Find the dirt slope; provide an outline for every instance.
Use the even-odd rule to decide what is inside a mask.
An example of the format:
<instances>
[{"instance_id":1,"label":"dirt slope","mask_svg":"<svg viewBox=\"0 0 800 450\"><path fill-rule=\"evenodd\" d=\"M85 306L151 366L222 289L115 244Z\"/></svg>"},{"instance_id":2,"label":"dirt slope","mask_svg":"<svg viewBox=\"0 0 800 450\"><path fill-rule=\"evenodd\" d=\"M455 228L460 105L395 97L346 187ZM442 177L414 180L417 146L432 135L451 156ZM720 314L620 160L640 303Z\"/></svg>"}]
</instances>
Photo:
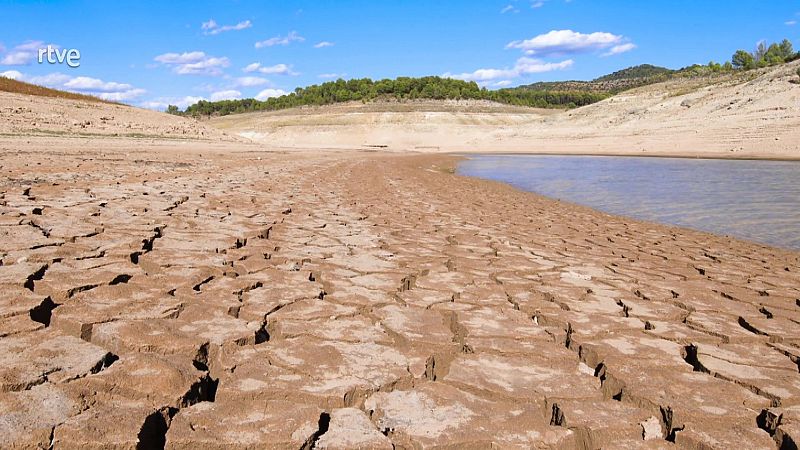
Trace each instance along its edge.
<instances>
[{"instance_id":1,"label":"dirt slope","mask_svg":"<svg viewBox=\"0 0 800 450\"><path fill-rule=\"evenodd\" d=\"M218 140L240 140L235 137L190 119L124 105L90 101L0 92L0 135L17 137L24 136L90 136L109 137L114 136L136 138L168 138Z\"/></svg>"},{"instance_id":2,"label":"dirt slope","mask_svg":"<svg viewBox=\"0 0 800 450\"><path fill-rule=\"evenodd\" d=\"M414 104L410 111L391 106L353 104L265 113L254 113L216 118L209 121L213 126L271 146L293 148L362 148L386 146L388 150L573 153L665 155L721 157L800 158L800 85L789 82L797 79L800 61L779 67L712 78L670 81L629 91L599 103L575 110L559 112L474 103L436 107L429 102Z\"/></svg>"}]
</instances>

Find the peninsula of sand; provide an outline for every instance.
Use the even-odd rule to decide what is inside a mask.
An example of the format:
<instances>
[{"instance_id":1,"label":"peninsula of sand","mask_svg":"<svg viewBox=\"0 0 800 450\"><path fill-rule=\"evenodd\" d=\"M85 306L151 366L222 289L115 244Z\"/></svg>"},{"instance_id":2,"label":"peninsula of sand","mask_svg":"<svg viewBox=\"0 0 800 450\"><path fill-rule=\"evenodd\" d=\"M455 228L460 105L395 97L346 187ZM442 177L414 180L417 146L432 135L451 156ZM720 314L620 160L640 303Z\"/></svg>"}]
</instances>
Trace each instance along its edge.
<instances>
[{"instance_id":1,"label":"peninsula of sand","mask_svg":"<svg viewBox=\"0 0 800 450\"><path fill-rule=\"evenodd\" d=\"M207 123L118 105L0 93L0 448L337 449L486 448L601 449L795 449L800 436L800 253L733 239L614 216L517 190L502 184L454 175L457 157L436 153L473 150L782 158L800 158L800 86L790 82L797 65L788 65L745 80L725 79L679 88L672 83L642 88L582 109L548 113L487 104L353 105L225 117Z\"/></svg>"}]
</instances>

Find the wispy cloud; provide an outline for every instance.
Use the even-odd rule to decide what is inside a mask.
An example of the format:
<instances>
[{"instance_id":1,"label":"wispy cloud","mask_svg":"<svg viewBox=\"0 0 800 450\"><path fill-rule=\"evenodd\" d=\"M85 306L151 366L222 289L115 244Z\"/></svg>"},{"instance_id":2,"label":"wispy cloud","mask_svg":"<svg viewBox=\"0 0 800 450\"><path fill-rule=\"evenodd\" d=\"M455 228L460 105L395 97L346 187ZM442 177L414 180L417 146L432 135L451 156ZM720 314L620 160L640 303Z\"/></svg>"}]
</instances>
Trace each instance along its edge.
<instances>
[{"instance_id":1,"label":"wispy cloud","mask_svg":"<svg viewBox=\"0 0 800 450\"><path fill-rule=\"evenodd\" d=\"M541 8L546 3L542 0L538 0L540 1L533 1L531 4L531 8L536 9Z\"/></svg>"},{"instance_id":2,"label":"wispy cloud","mask_svg":"<svg viewBox=\"0 0 800 450\"><path fill-rule=\"evenodd\" d=\"M446 73L442 75L444 77L472 81L483 82L503 79L507 80L530 74L549 72L568 69L573 66L574 61L570 59L558 62L548 62L537 59L526 57L522 57L517 60L513 68L507 68L499 69L489 68L479 69L472 72L456 74Z\"/></svg>"},{"instance_id":3,"label":"wispy cloud","mask_svg":"<svg viewBox=\"0 0 800 450\"><path fill-rule=\"evenodd\" d=\"M139 103L139 106L147 109L164 110L170 105L174 105L181 109L183 109L202 100L208 100L204 97L198 96L187 96L183 97L160 97Z\"/></svg>"},{"instance_id":4,"label":"wispy cloud","mask_svg":"<svg viewBox=\"0 0 800 450\"><path fill-rule=\"evenodd\" d=\"M203 30L203 34L208 35L216 35L224 32L231 31L237 31L246 29L252 27L252 22L249 20L242 21L234 25L224 25L220 26L217 22L212 19L208 21L202 23L201 28Z\"/></svg>"},{"instance_id":5,"label":"wispy cloud","mask_svg":"<svg viewBox=\"0 0 800 450\"><path fill-rule=\"evenodd\" d=\"M236 78L235 82L236 86L242 87L246 87L261 86L267 84L269 84L269 80L265 78L253 76L247 76Z\"/></svg>"},{"instance_id":6,"label":"wispy cloud","mask_svg":"<svg viewBox=\"0 0 800 450\"><path fill-rule=\"evenodd\" d=\"M20 72L15 70L10 70L8 71L0 72L0 77L17 80L17 79L21 79L24 75Z\"/></svg>"},{"instance_id":7,"label":"wispy cloud","mask_svg":"<svg viewBox=\"0 0 800 450\"><path fill-rule=\"evenodd\" d=\"M156 56L154 60L160 63L172 67L173 73L184 75L190 74L195 75L203 75L218 76L222 74L222 69L229 66L231 61L226 57L215 57L208 55L201 51L192 51L194 52L174 53L168 53Z\"/></svg>"},{"instance_id":8,"label":"wispy cloud","mask_svg":"<svg viewBox=\"0 0 800 450\"><path fill-rule=\"evenodd\" d=\"M305 41L305 37L300 36L297 32L293 31L286 36L277 36L261 41L255 43L255 47L257 49L279 45L283 46L288 45L293 42L301 42Z\"/></svg>"},{"instance_id":9,"label":"wispy cloud","mask_svg":"<svg viewBox=\"0 0 800 450\"><path fill-rule=\"evenodd\" d=\"M597 32L586 34L569 30L553 30L545 34L542 34L526 40L513 41L507 44L506 48L522 49L527 55L535 55L540 56L584 53L614 48L618 49L614 54L631 50L636 47L628 44L623 36L605 32Z\"/></svg>"},{"instance_id":10,"label":"wispy cloud","mask_svg":"<svg viewBox=\"0 0 800 450\"><path fill-rule=\"evenodd\" d=\"M314 48L320 49L319 48L331 47L335 45L333 42L326 41L322 41L314 45Z\"/></svg>"},{"instance_id":11,"label":"wispy cloud","mask_svg":"<svg viewBox=\"0 0 800 450\"><path fill-rule=\"evenodd\" d=\"M501 14L510 13L508 12L514 13L518 13L519 11L520 10L510 4L501 9L500 12Z\"/></svg>"},{"instance_id":12,"label":"wispy cloud","mask_svg":"<svg viewBox=\"0 0 800 450\"><path fill-rule=\"evenodd\" d=\"M324 73L318 75L318 78L325 79L333 79L342 78L346 76L346 74L344 73Z\"/></svg>"},{"instance_id":13,"label":"wispy cloud","mask_svg":"<svg viewBox=\"0 0 800 450\"><path fill-rule=\"evenodd\" d=\"M210 100L213 101L240 99L242 95L241 91L235 90L222 90L224 91L213 92L210 96Z\"/></svg>"},{"instance_id":14,"label":"wispy cloud","mask_svg":"<svg viewBox=\"0 0 800 450\"><path fill-rule=\"evenodd\" d=\"M785 22L785 25L790 26L794 26L798 23L797 20L790 20Z\"/></svg>"},{"instance_id":15,"label":"wispy cloud","mask_svg":"<svg viewBox=\"0 0 800 450\"><path fill-rule=\"evenodd\" d=\"M602 56L611 56L619 54L628 52L637 48L636 44L630 43L623 44L617 45L613 47L607 52L603 53Z\"/></svg>"},{"instance_id":16,"label":"wispy cloud","mask_svg":"<svg viewBox=\"0 0 800 450\"><path fill-rule=\"evenodd\" d=\"M256 95L255 99L262 101L274 97L279 97L287 94L287 92L281 89L268 88L268 89L263 90Z\"/></svg>"},{"instance_id":17,"label":"wispy cloud","mask_svg":"<svg viewBox=\"0 0 800 450\"><path fill-rule=\"evenodd\" d=\"M263 74L290 75L298 75L298 73L292 70L292 66L285 64L277 64L270 66L264 66L260 63L255 62L248 65L241 70L246 73L251 73L255 72Z\"/></svg>"},{"instance_id":18,"label":"wispy cloud","mask_svg":"<svg viewBox=\"0 0 800 450\"><path fill-rule=\"evenodd\" d=\"M5 76L42 86L94 96L105 100L114 101L129 101L137 98L146 93L145 89L137 88L130 84L111 81L106 81L96 78L81 76L75 77L60 73L54 73L38 76L28 76L17 71L0 72L0 76Z\"/></svg>"},{"instance_id":19,"label":"wispy cloud","mask_svg":"<svg viewBox=\"0 0 800 450\"><path fill-rule=\"evenodd\" d=\"M28 65L36 61L38 56L38 49L45 48L48 44L40 40L30 40L16 46L8 50L8 52L4 54L0 60L0 65L13 66ZM54 48L59 48L57 45L49 44ZM0 52L4 52L4 49L0 49Z\"/></svg>"}]
</instances>

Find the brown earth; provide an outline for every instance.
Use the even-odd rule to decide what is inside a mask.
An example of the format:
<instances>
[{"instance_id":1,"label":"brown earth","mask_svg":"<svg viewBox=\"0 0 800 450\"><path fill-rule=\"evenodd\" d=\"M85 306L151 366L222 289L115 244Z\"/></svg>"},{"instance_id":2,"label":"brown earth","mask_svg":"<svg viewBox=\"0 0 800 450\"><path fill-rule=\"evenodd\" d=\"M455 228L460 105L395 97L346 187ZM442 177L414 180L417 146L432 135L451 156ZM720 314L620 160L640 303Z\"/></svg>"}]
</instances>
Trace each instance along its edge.
<instances>
[{"instance_id":1,"label":"brown earth","mask_svg":"<svg viewBox=\"0 0 800 450\"><path fill-rule=\"evenodd\" d=\"M0 139L0 407L0 448L166 448L179 449L302 448L354 449L411 448L696 448L777 448L800 440L800 254L693 231L630 220L518 191L505 185L452 175L454 157L357 152L325 153L280 153L238 144L111 139L29 137Z\"/></svg>"}]
</instances>

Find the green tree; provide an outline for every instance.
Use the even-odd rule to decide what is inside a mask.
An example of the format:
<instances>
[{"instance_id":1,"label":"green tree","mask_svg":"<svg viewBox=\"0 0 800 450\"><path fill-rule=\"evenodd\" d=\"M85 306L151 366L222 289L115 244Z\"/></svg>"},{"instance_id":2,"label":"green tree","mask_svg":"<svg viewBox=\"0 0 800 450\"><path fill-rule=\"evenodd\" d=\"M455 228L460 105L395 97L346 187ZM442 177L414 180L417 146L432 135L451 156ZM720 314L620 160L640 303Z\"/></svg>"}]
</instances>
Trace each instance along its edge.
<instances>
[{"instance_id":1,"label":"green tree","mask_svg":"<svg viewBox=\"0 0 800 450\"><path fill-rule=\"evenodd\" d=\"M174 115L178 115L180 114L180 110L179 109L176 105L168 105L167 110L166 108L166 113Z\"/></svg>"},{"instance_id":2,"label":"green tree","mask_svg":"<svg viewBox=\"0 0 800 450\"><path fill-rule=\"evenodd\" d=\"M763 41L758 42L756 49L752 55L756 63L760 63L766 55L768 48L765 41L761 40Z\"/></svg>"},{"instance_id":3,"label":"green tree","mask_svg":"<svg viewBox=\"0 0 800 450\"><path fill-rule=\"evenodd\" d=\"M782 55L786 61L792 60L796 55L792 43L788 39L784 39L779 45L780 50Z\"/></svg>"},{"instance_id":4,"label":"green tree","mask_svg":"<svg viewBox=\"0 0 800 450\"><path fill-rule=\"evenodd\" d=\"M737 69L744 70L749 70L755 68L755 64L756 62L754 56L750 53L744 50L739 50L734 53L731 62L733 67Z\"/></svg>"}]
</instances>

